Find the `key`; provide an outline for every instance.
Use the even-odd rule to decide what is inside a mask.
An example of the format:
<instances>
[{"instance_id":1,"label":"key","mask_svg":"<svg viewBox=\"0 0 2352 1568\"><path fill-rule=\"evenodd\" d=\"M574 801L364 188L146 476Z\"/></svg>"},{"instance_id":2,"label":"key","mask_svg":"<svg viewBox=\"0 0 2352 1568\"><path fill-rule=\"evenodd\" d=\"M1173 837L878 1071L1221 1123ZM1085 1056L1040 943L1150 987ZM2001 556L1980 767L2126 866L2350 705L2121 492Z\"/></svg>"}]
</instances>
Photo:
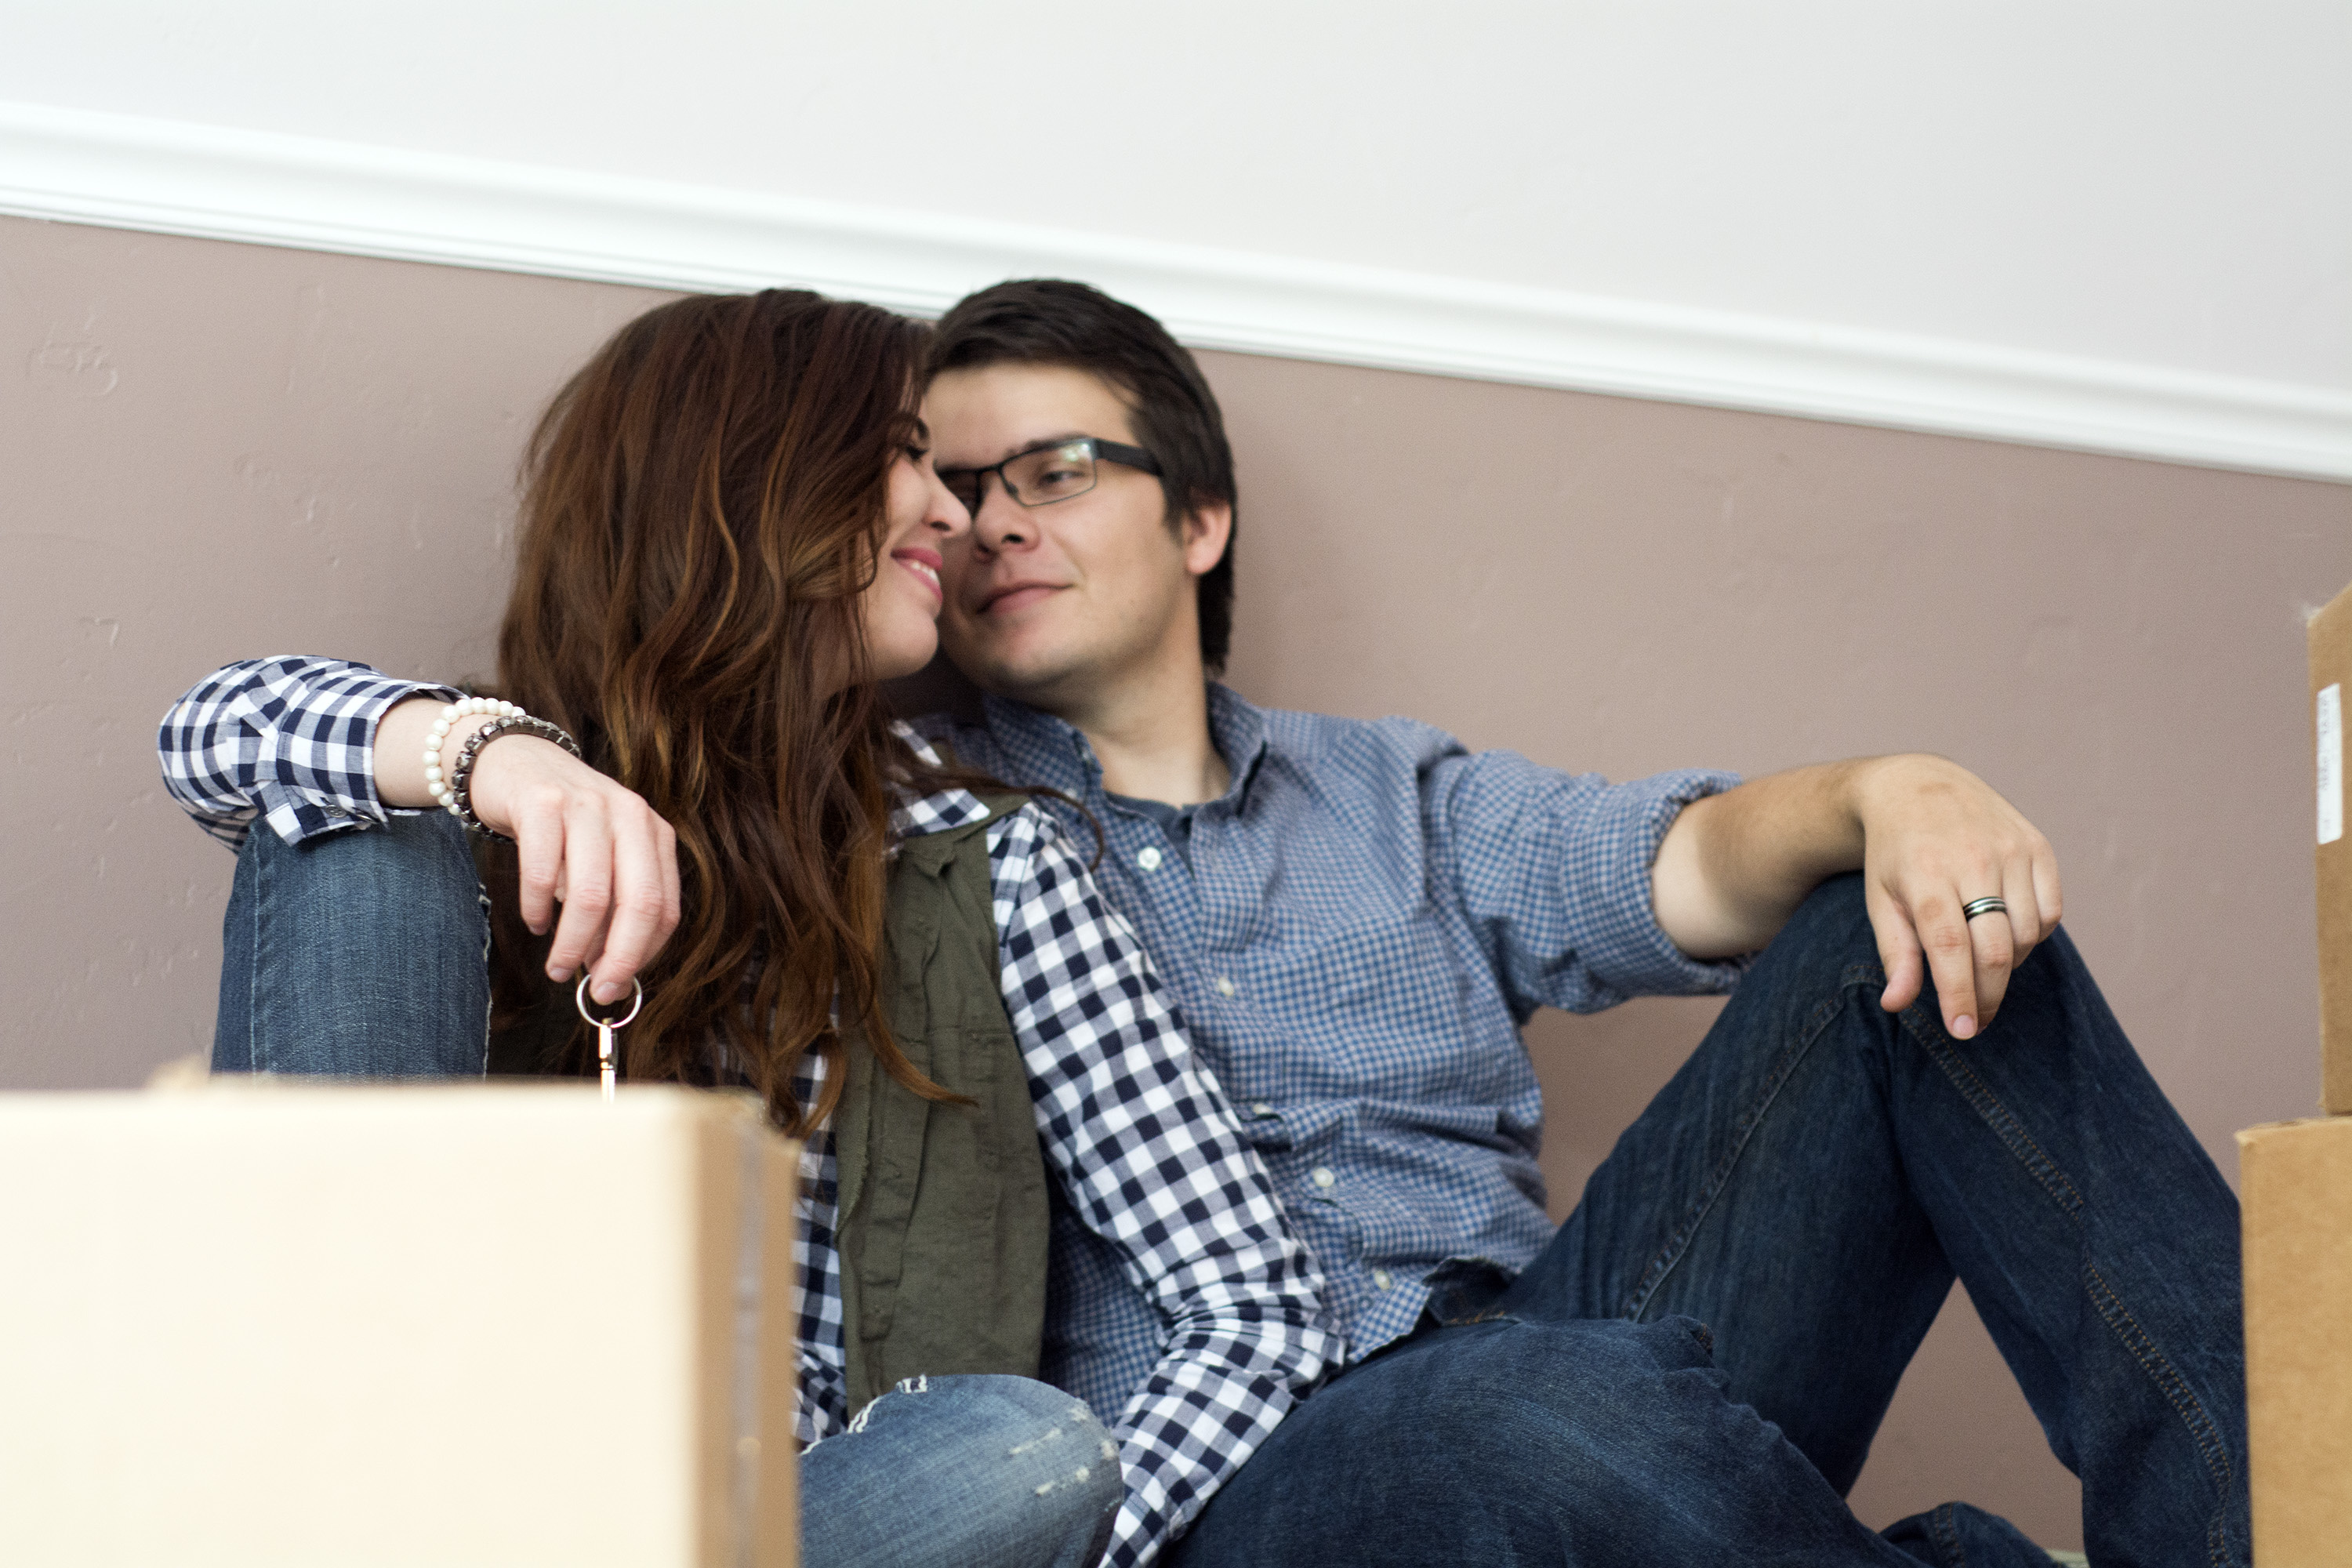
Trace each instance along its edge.
<instances>
[{"instance_id":1,"label":"key","mask_svg":"<svg viewBox=\"0 0 2352 1568\"><path fill-rule=\"evenodd\" d=\"M608 1104L614 1100L618 1072L615 1036L617 1030L632 1022L641 1009L644 995L642 983L633 981L635 992L631 1007L625 1015L617 1018L603 1018L591 1012L587 994L590 976L584 972L575 988L575 1005L583 1017L596 1029L598 1036L598 1051L603 1098Z\"/></svg>"}]
</instances>

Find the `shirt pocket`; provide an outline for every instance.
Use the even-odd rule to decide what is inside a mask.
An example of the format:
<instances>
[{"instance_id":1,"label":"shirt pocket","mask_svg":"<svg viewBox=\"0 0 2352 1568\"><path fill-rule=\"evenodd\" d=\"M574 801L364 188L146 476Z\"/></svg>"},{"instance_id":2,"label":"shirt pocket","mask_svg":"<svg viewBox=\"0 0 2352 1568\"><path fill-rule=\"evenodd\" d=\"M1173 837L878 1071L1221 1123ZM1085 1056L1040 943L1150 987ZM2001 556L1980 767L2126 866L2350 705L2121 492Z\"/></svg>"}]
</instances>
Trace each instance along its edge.
<instances>
[{"instance_id":1,"label":"shirt pocket","mask_svg":"<svg viewBox=\"0 0 2352 1568\"><path fill-rule=\"evenodd\" d=\"M1408 1037L1440 1036L1449 1044L1458 1043L1465 1024L1467 978L1436 910L1425 903L1409 909L1387 910L1351 921L1318 946L1318 968L1321 989L1336 1013L1354 1025L1385 1035Z\"/></svg>"}]
</instances>

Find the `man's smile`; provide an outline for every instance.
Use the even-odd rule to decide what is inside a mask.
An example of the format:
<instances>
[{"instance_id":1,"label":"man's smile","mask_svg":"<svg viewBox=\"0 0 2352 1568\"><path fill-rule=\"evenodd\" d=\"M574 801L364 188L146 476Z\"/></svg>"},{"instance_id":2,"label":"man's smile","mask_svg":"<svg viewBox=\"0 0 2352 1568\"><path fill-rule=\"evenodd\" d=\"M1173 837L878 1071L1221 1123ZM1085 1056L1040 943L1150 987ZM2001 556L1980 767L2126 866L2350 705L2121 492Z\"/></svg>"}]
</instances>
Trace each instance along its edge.
<instances>
[{"instance_id":1,"label":"man's smile","mask_svg":"<svg viewBox=\"0 0 2352 1568\"><path fill-rule=\"evenodd\" d=\"M1042 581L1023 580L990 585L980 596L973 613L982 616L1008 616L1040 602L1068 584Z\"/></svg>"}]
</instances>

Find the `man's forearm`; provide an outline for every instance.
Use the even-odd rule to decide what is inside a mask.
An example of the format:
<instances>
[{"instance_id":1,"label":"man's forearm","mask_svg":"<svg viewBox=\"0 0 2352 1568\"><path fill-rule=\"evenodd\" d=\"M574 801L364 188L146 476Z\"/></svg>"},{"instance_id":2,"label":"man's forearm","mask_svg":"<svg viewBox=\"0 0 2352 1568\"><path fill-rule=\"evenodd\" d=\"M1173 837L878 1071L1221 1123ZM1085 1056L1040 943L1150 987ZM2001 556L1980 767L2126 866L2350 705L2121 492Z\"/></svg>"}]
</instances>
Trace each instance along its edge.
<instances>
[{"instance_id":1,"label":"man's forearm","mask_svg":"<svg viewBox=\"0 0 2352 1568\"><path fill-rule=\"evenodd\" d=\"M1680 949L1695 957L1712 960L1757 951L1771 940L1814 887L1828 877L1863 866L1864 838L1854 790L1862 773L1892 759L1864 759L1808 766L1762 777L1686 805L1663 841L1653 871L1653 905L1661 926Z\"/></svg>"}]
</instances>

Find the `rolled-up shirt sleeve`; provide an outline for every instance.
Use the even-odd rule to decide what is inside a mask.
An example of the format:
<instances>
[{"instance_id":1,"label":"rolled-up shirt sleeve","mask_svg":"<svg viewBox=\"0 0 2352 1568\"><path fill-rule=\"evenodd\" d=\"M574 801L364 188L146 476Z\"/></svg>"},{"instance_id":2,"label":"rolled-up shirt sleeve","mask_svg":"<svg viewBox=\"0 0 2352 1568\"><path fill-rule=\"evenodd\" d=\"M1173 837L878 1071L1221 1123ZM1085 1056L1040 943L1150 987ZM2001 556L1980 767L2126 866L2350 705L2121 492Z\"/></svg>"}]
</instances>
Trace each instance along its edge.
<instances>
[{"instance_id":1,"label":"rolled-up shirt sleeve","mask_svg":"<svg viewBox=\"0 0 2352 1568\"><path fill-rule=\"evenodd\" d=\"M383 714L410 696L425 695L454 700L461 694L452 688L391 678L363 664L316 657L277 656L229 664L197 684L171 707L158 729L159 759L166 789L197 824L233 847L241 846L254 821L262 819L289 844L409 814L383 805L374 783L373 750L376 728Z\"/></svg>"},{"instance_id":2,"label":"rolled-up shirt sleeve","mask_svg":"<svg viewBox=\"0 0 2352 1568\"><path fill-rule=\"evenodd\" d=\"M1614 785L1597 774L1570 774L1502 750L1472 754L1457 750L1433 760L1423 772L1423 810L1433 848L1515 1010L1523 1017L1541 1005L1590 1013L1643 994L1700 994L1728 991L1744 970L1746 961L1704 962L1681 952L1657 923L1652 901L1652 869L1661 843L1686 804L1738 784L1738 775L1713 770L1680 770Z\"/></svg>"},{"instance_id":3,"label":"rolled-up shirt sleeve","mask_svg":"<svg viewBox=\"0 0 2352 1568\"><path fill-rule=\"evenodd\" d=\"M1291 1232L1257 1152L1244 1139L1212 1073L1197 1061L1131 928L1102 901L1084 864L1052 821L1034 805L1013 815L993 849L1004 1002L1027 1065L1043 1146L1076 1217L1117 1251L1124 1275L1166 1325L1156 1363L1129 1397L1114 1429L1127 1492L1106 1562L1117 1568L1150 1563L1273 1430L1285 1414L1344 1353L1310 1256Z\"/></svg>"}]
</instances>

